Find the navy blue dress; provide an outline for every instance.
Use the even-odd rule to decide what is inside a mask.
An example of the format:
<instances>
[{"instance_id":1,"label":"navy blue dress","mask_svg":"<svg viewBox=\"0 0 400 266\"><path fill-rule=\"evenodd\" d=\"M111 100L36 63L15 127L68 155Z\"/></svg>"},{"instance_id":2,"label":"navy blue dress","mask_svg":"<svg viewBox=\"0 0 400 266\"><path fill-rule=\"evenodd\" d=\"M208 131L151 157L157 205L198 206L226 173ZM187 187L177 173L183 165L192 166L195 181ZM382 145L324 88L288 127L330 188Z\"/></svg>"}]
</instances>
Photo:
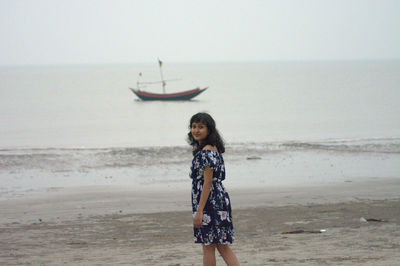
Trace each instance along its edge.
<instances>
[{"instance_id":1,"label":"navy blue dress","mask_svg":"<svg viewBox=\"0 0 400 266\"><path fill-rule=\"evenodd\" d=\"M209 196L203 211L202 227L198 228L194 228L194 242L207 245L212 244L232 244L234 237L234 233L232 221L232 216L230 198L223 185L222 182L225 178L225 169L223 157L220 153L209 150L202 150L195 155L192 162L190 177L192 180L192 212L194 217L196 213L200 199L204 181L204 170L205 166L209 166L213 171L213 175L212 184Z\"/></svg>"}]
</instances>

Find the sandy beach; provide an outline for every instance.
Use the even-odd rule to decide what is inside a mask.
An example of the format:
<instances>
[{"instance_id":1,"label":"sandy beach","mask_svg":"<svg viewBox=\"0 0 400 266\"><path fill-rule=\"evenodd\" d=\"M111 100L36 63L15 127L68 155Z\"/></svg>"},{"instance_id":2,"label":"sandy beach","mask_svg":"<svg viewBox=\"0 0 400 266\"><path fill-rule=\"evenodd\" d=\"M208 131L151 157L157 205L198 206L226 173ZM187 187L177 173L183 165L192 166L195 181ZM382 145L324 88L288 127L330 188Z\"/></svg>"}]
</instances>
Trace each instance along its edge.
<instances>
[{"instance_id":1,"label":"sandy beach","mask_svg":"<svg viewBox=\"0 0 400 266\"><path fill-rule=\"evenodd\" d=\"M201 247L192 243L192 231L189 192L169 190L162 193L151 191L135 191L132 187L105 187L57 188L19 198L0 201L1 218L0 239L0 265L9 265L201 265ZM400 179L377 179L337 184L332 186L235 190L231 191L236 239L232 246L242 265L397 265L400 260ZM293 230L327 230L321 233L281 234ZM360 217L380 219L384 222L361 222ZM218 256L217 265L224 265L223 260Z\"/></svg>"}]
</instances>

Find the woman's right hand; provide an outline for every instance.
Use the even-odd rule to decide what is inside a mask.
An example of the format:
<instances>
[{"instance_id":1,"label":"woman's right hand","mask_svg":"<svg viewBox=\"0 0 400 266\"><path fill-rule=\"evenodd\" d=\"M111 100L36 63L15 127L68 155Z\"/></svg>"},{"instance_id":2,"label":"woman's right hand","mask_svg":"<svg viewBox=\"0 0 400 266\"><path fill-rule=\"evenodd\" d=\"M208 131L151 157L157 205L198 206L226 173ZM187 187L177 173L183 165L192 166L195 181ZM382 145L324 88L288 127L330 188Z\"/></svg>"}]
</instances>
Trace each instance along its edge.
<instances>
[{"instance_id":1,"label":"woman's right hand","mask_svg":"<svg viewBox=\"0 0 400 266\"><path fill-rule=\"evenodd\" d=\"M202 222L203 214L202 212L196 212L196 213L193 219L193 224L194 228L200 228L202 226Z\"/></svg>"}]
</instances>

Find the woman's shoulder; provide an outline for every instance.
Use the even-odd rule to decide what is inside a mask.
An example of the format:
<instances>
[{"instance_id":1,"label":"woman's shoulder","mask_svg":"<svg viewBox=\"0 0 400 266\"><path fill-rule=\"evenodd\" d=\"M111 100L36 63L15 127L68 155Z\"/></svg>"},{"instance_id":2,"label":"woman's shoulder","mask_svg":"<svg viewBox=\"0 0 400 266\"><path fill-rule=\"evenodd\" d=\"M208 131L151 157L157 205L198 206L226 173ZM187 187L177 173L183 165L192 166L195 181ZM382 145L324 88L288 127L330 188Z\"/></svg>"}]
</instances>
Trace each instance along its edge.
<instances>
[{"instance_id":1,"label":"woman's shoulder","mask_svg":"<svg viewBox=\"0 0 400 266\"><path fill-rule=\"evenodd\" d=\"M218 152L218 150L215 146L209 145L207 145L203 147L202 151L211 151Z\"/></svg>"}]
</instances>

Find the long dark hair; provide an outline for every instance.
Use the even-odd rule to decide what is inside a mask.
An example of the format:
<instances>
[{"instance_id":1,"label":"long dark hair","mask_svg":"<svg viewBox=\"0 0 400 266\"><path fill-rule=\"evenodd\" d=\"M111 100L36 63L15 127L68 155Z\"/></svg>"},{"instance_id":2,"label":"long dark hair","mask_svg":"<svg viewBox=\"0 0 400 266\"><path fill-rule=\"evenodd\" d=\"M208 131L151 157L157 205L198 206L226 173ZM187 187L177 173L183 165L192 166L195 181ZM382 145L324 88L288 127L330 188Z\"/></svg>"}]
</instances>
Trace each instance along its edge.
<instances>
[{"instance_id":1,"label":"long dark hair","mask_svg":"<svg viewBox=\"0 0 400 266\"><path fill-rule=\"evenodd\" d=\"M189 131L187 139L188 143L193 147L193 155L194 155L201 150L207 145L215 146L220 154L225 152L224 142L217 129L216 128L216 124L213 118L207 113L197 113L191 117L189 127ZM206 125L209 133L205 140L200 144L194 138L191 132L191 128L193 123L202 123Z\"/></svg>"}]
</instances>

